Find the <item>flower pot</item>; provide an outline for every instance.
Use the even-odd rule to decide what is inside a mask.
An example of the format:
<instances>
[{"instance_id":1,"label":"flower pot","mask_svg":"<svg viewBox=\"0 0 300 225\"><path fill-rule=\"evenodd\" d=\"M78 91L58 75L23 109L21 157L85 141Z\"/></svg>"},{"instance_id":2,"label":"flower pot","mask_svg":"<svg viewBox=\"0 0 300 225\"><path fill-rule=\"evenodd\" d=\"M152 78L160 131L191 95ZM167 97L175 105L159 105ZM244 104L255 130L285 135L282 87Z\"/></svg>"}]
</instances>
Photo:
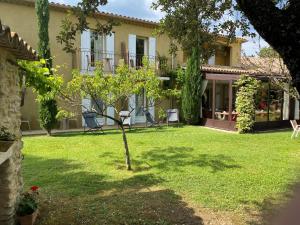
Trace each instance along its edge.
<instances>
[{"instance_id":1,"label":"flower pot","mask_svg":"<svg viewBox=\"0 0 300 225\"><path fill-rule=\"evenodd\" d=\"M38 214L38 210L35 211L35 212L30 215L22 216L23 217L19 216L19 219L20 225L34 225L35 222Z\"/></svg>"}]
</instances>

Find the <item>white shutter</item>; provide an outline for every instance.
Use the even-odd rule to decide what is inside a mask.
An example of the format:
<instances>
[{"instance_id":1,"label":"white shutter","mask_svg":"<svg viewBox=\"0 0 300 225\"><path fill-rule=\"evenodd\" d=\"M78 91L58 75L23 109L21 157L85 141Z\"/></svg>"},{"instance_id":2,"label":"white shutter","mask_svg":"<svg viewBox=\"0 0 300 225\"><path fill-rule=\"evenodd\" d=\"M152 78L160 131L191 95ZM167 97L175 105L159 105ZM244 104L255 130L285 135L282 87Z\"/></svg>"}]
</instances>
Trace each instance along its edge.
<instances>
[{"instance_id":1,"label":"white shutter","mask_svg":"<svg viewBox=\"0 0 300 225\"><path fill-rule=\"evenodd\" d=\"M83 72L87 72L88 70L89 65L91 56L91 41L90 30L86 30L82 32L81 37L81 49L80 47L81 53L81 71Z\"/></svg>"},{"instance_id":2,"label":"white shutter","mask_svg":"<svg viewBox=\"0 0 300 225\"><path fill-rule=\"evenodd\" d=\"M209 58L208 63L210 65L215 65L215 58L216 60L215 55L213 55Z\"/></svg>"},{"instance_id":3,"label":"white shutter","mask_svg":"<svg viewBox=\"0 0 300 225\"><path fill-rule=\"evenodd\" d=\"M295 118L293 119L299 120L300 119L299 114L299 109L300 111L299 104L299 100L297 99L295 99Z\"/></svg>"},{"instance_id":4,"label":"white shutter","mask_svg":"<svg viewBox=\"0 0 300 225\"><path fill-rule=\"evenodd\" d=\"M89 111L91 108L91 99L85 98L83 99L82 100L82 112ZM83 116L82 119L82 126L85 126L85 122Z\"/></svg>"},{"instance_id":5,"label":"white shutter","mask_svg":"<svg viewBox=\"0 0 300 225\"><path fill-rule=\"evenodd\" d=\"M152 37L149 37L149 56L150 64L154 64L155 66L156 52L156 38Z\"/></svg>"},{"instance_id":6,"label":"white shutter","mask_svg":"<svg viewBox=\"0 0 300 225\"><path fill-rule=\"evenodd\" d=\"M110 66L111 72L114 72L115 64L115 35L113 32L111 35L107 35L106 38L106 52L107 56L106 57L109 62Z\"/></svg>"},{"instance_id":7,"label":"white shutter","mask_svg":"<svg viewBox=\"0 0 300 225\"><path fill-rule=\"evenodd\" d=\"M128 46L129 52L129 65L135 67L136 65L136 35L132 34L129 34Z\"/></svg>"},{"instance_id":8,"label":"white shutter","mask_svg":"<svg viewBox=\"0 0 300 225\"><path fill-rule=\"evenodd\" d=\"M130 108L127 110L131 112L130 117L131 115L131 120L132 124L135 124L135 115L136 111L135 113L136 101L136 96L134 93L129 99L129 107Z\"/></svg>"}]
</instances>

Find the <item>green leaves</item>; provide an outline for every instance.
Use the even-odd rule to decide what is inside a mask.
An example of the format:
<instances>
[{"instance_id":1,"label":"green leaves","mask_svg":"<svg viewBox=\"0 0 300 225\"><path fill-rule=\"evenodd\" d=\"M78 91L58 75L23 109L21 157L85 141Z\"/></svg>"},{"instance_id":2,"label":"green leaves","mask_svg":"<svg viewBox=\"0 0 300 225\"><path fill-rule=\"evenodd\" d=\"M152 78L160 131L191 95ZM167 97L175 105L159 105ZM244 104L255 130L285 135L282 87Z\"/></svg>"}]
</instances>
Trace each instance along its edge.
<instances>
[{"instance_id":1,"label":"green leaves","mask_svg":"<svg viewBox=\"0 0 300 225\"><path fill-rule=\"evenodd\" d=\"M247 133L252 131L255 120L255 95L256 95L259 88L261 82L254 78L246 75L242 75L238 81L236 81L235 85L238 90L237 92L236 103L236 110L238 114L236 126L238 130L239 133Z\"/></svg>"}]
</instances>

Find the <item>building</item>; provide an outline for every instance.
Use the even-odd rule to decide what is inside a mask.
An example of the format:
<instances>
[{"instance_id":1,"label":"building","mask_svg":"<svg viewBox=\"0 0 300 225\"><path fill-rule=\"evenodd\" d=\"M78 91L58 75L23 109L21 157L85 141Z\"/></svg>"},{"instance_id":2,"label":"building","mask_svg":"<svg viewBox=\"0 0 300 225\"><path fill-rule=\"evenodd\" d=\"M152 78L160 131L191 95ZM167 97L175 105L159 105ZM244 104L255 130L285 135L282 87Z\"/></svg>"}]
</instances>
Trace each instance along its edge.
<instances>
[{"instance_id":1,"label":"building","mask_svg":"<svg viewBox=\"0 0 300 225\"><path fill-rule=\"evenodd\" d=\"M15 214L19 197L22 191L21 165L22 157L21 151L22 145L20 128L21 122L21 93L19 70L17 63L17 59L28 60L37 60L37 56L35 51L21 38L15 32L11 32L9 27L2 25L0 20L0 129L4 129L15 137L14 141L0 140L0 225L11 225L15 224L16 218Z\"/></svg>"},{"instance_id":2,"label":"building","mask_svg":"<svg viewBox=\"0 0 300 225\"><path fill-rule=\"evenodd\" d=\"M165 35L154 37L153 32L158 25L157 23L150 21L108 13L100 13L96 15L97 19L104 21L111 19L117 19L122 24L114 27L112 36L98 37L91 31L85 31L77 36L75 44L78 50L75 54L67 53L62 50L62 45L57 43L56 38L60 30L61 22L70 6L51 3L50 8L49 34L51 51L54 58L54 65L64 65L61 70L66 81L71 80L71 71L74 69L79 69L83 72L92 71L95 61L102 61L104 66L104 70L108 72L113 72L120 59L123 59L132 66L139 66L141 63L142 56L146 55L157 63L157 56L167 56L169 65L184 65L186 58L183 52L179 51L176 57L169 56L170 39ZM19 34L31 43L35 49L38 43L37 22L34 5L34 0L0 0L0 13L2 21L9 24L14 30L18 30ZM228 45L225 37L219 37L219 47L215 50L215 55L210 58L208 62L211 65L234 66L239 66L241 61L241 44L246 41L240 38ZM40 129L38 118L38 106L35 101L35 95L29 90L27 90L24 107L22 107L22 119L30 122L31 129ZM142 123L145 119L140 109L146 102L144 95L132 96L132 98L128 103L136 109L133 123ZM71 126L81 127L82 123L82 119L79 115ZM93 103L88 99L83 99L83 104L89 107L93 107ZM107 125L113 125L111 121L102 119L102 122ZM164 103L165 108L171 107L169 102ZM153 109L152 113L156 118L157 110ZM93 18L89 19L90 24L95 23ZM114 113L112 109L108 109L111 115Z\"/></svg>"}]
</instances>

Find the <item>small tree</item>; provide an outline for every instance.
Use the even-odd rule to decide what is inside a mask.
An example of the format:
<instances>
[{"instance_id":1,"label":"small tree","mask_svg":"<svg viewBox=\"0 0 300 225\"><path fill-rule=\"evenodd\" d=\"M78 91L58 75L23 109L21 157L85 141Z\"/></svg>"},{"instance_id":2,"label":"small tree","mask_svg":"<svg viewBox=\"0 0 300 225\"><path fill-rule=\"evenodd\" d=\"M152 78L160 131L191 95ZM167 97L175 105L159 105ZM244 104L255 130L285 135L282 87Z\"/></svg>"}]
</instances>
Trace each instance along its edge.
<instances>
[{"instance_id":1,"label":"small tree","mask_svg":"<svg viewBox=\"0 0 300 225\"><path fill-rule=\"evenodd\" d=\"M255 120L255 96L257 93L258 89L260 85L260 81L252 77L246 75L242 75L239 80L235 83L235 85L238 90L236 96L236 108L238 115L236 125L237 128L239 133L247 133L252 131Z\"/></svg>"},{"instance_id":2,"label":"small tree","mask_svg":"<svg viewBox=\"0 0 300 225\"><path fill-rule=\"evenodd\" d=\"M166 95L166 91L163 91L160 87L160 82L154 71L145 57L143 63L144 67L138 70L129 67L123 63L118 67L115 74L104 74L101 63L97 65L94 75L86 74L82 74L78 71L73 71L73 79L68 83L66 88L63 92L63 98L69 101L74 106L78 105L82 98L89 96L97 105L98 110L94 112L100 116L111 119L118 124L122 131L124 145L126 164L128 170L131 170L131 162L128 144L125 130L122 118L115 118L108 115L107 110L108 107L113 107L117 115L124 107L124 103L128 102L130 97L134 94L138 94L145 90L148 101L155 100L155 101ZM100 99L103 104L102 108L99 104Z\"/></svg>"},{"instance_id":3,"label":"small tree","mask_svg":"<svg viewBox=\"0 0 300 225\"><path fill-rule=\"evenodd\" d=\"M183 115L185 119L188 124L198 124L200 119L201 97L201 87L202 79L200 67L199 54L199 49L197 48L193 48L193 52L191 57L189 59L187 64L187 68L185 74L183 87L182 92L182 107Z\"/></svg>"},{"instance_id":4,"label":"small tree","mask_svg":"<svg viewBox=\"0 0 300 225\"><path fill-rule=\"evenodd\" d=\"M38 32L39 40L38 47L39 55L46 60L46 65L50 73L45 75L52 74L51 68L52 70L52 62L50 49L48 29L49 21L49 4L48 0L36 0L36 12L38 20ZM56 117L57 111L58 113L57 107L57 103L55 99L43 98L45 99L40 99L40 108L39 112L40 122L41 126L45 129L49 135L51 135L51 131L55 126L57 122ZM50 88L48 91L51 92Z\"/></svg>"}]
</instances>

